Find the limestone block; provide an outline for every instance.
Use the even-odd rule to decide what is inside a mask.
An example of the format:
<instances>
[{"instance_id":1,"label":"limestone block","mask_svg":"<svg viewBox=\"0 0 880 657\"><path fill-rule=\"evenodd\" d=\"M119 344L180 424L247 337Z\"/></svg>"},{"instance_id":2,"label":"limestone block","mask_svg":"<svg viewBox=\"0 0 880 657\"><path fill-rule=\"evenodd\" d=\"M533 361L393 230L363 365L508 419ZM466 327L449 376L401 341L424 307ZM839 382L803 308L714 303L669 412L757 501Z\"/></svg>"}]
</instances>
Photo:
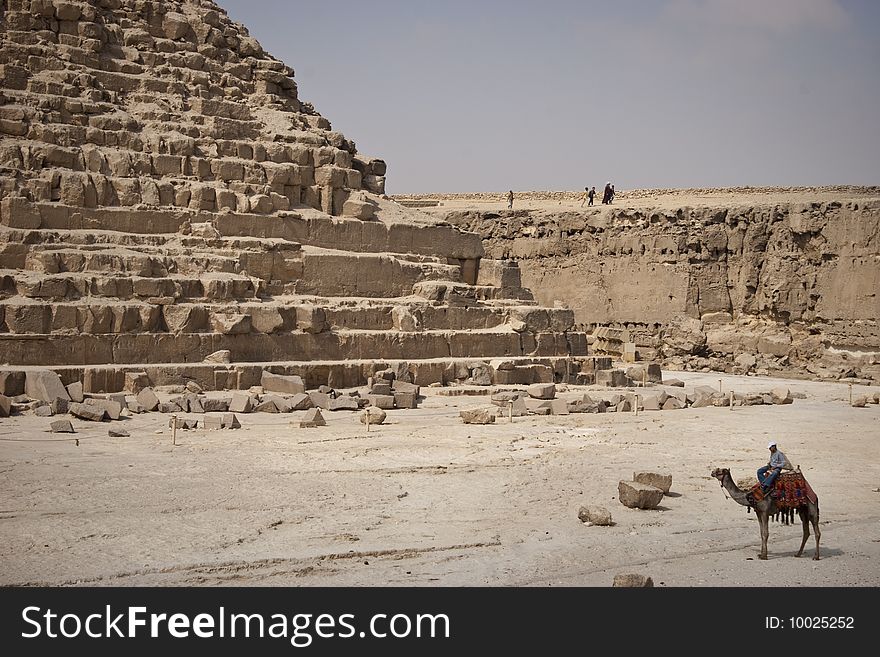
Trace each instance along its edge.
<instances>
[{"instance_id":1,"label":"limestone block","mask_svg":"<svg viewBox=\"0 0 880 657\"><path fill-rule=\"evenodd\" d=\"M654 586L652 578L650 577L639 574L619 574L614 577L612 587L632 587L639 588L652 587Z\"/></svg>"},{"instance_id":2,"label":"limestone block","mask_svg":"<svg viewBox=\"0 0 880 657\"><path fill-rule=\"evenodd\" d=\"M537 383L529 386L527 390L529 396L534 399L546 400L550 400L554 399L556 392L555 384L551 383Z\"/></svg>"},{"instance_id":3,"label":"limestone block","mask_svg":"<svg viewBox=\"0 0 880 657\"><path fill-rule=\"evenodd\" d=\"M467 381L473 385L480 385L487 386L492 384L493 380L493 370L487 363L474 363L469 365L470 376L469 376Z\"/></svg>"},{"instance_id":4,"label":"limestone block","mask_svg":"<svg viewBox=\"0 0 880 657\"><path fill-rule=\"evenodd\" d=\"M51 323L51 309L48 305L36 304L7 304L4 309L4 318L9 331L16 334L37 333L49 333Z\"/></svg>"},{"instance_id":5,"label":"limestone block","mask_svg":"<svg viewBox=\"0 0 880 657\"><path fill-rule=\"evenodd\" d=\"M372 406L386 410L394 408L394 396L390 394L367 394L366 398Z\"/></svg>"},{"instance_id":6,"label":"limestone block","mask_svg":"<svg viewBox=\"0 0 880 657\"><path fill-rule=\"evenodd\" d=\"M348 395L344 395L329 399L328 410L332 411L343 410L358 410L359 406L357 399Z\"/></svg>"},{"instance_id":7,"label":"limestone block","mask_svg":"<svg viewBox=\"0 0 880 657\"><path fill-rule=\"evenodd\" d=\"M521 391L501 391L493 394L491 397L491 404L501 407L506 408L511 401L522 398L528 394L522 391Z\"/></svg>"},{"instance_id":8,"label":"limestone block","mask_svg":"<svg viewBox=\"0 0 880 657\"><path fill-rule=\"evenodd\" d=\"M11 398L5 395L0 394L0 417L9 417L11 413L12 407L12 402Z\"/></svg>"},{"instance_id":9,"label":"limestone block","mask_svg":"<svg viewBox=\"0 0 880 657\"><path fill-rule=\"evenodd\" d=\"M222 416L222 428L227 429L237 429L242 427L237 417L234 413L224 413Z\"/></svg>"},{"instance_id":10,"label":"limestone block","mask_svg":"<svg viewBox=\"0 0 880 657\"><path fill-rule=\"evenodd\" d=\"M122 405L117 401L109 399L88 398L84 401L84 405L90 405L103 410L108 418L112 420L119 420L122 409Z\"/></svg>"},{"instance_id":11,"label":"limestone block","mask_svg":"<svg viewBox=\"0 0 880 657\"><path fill-rule=\"evenodd\" d=\"M151 382L146 372L125 372L125 381L123 389L126 391L136 395L145 388L150 387Z\"/></svg>"},{"instance_id":12,"label":"limestone block","mask_svg":"<svg viewBox=\"0 0 880 657\"><path fill-rule=\"evenodd\" d=\"M662 499L664 491L654 486L631 481L619 481L618 492L619 501L624 505L631 508L649 509L653 509L657 507Z\"/></svg>"},{"instance_id":13,"label":"limestone block","mask_svg":"<svg viewBox=\"0 0 880 657\"><path fill-rule=\"evenodd\" d=\"M391 387L394 393L404 393L418 395L421 387L396 377L392 382Z\"/></svg>"},{"instance_id":14,"label":"limestone block","mask_svg":"<svg viewBox=\"0 0 880 657\"><path fill-rule=\"evenodd\" d=\"M254 404L254 400L252 396L245 392L235 392L229 404L229 410L234 413L250 413Z\"/></svg>"},{"instance_id":15,"label":"limestone block","mask_svg":"<svg viewBox=\"0 0 880 657\"><path fill-rule=\"evenodd\" d=\"M373 405L364 410L360 417L360 422L365 425L368 417L371 425L374 424L382 424L385 420L387 416L386 411L377 406Z\"/></svg>"},{"instance_id":16,"label":"limestone block","mask_svg":"<svg viewBox=\"0 0 880 657\"><path fill-rule=\"evenodd\" d=\"M318 407L307 410L301 419L299 425L302 428L306 428L322 426L326 426L326 422L323 417Z\"/></svg>"},{"instance_id":17,"label":"limestone block","mask_svg":"<svg viewBox=\"0 0 880 657\"><path fill-rule=\"evenodd\" d=\"M613 370L600 370L596 372L596 385L599 385L609 387L624 387L629 386L630 382L624 371L615 369Z\"/></svg>"},{"instance_id":18,"label":"limestone block","mask_svg":"<svg viewBox=\"0 0 880 657\"><path fill-rule=\"evenodd\" d=\"M229 410L230 400L227 398L206 398L200 401L205 412L205 413L214 412L226 412Z\"/></svg>"},{"instance_id":19,"label":"limestone block","mask_svg":"<svg viewBox=\"0 0 880 657\"><path fill-rule=\"evenodd\" d=\"M202 419L203 424L203 428L207 430L219 430L223 428L222 417L219 415L207 415Z\"/></svg>"},{"instance_id":20,"label":"limestone block","mask_svg":"<svg viewBox=\"0 0 880 657\"><path fill-rule=\"evenodd\" d=\"M611 513L606 508L599 506L583 506L579 508L578 517L581 521L593 525L608 526L613 525Z\"/></svg>"},{"instance_id":21,"label":"limestone block","mask_svg":"<svg viewBox=\"0 0 880 657\"><path fill-rule=\"evenodd\" d=\"M868 397L864 395L860 395L862 396L857 396L853 397L852 401L851 406L855 408L864 408L868 402Z\"/></svg>"},{"instance_id":22,"label":"limestone block","mask_svg":"<svg viewBox=\"0 0 880 657\"><path fill-rule=\"evenodd\" d=\"M75 433L72 423L68 420L64 419L59 419L61 420L56 420L50 423L50 431L54 433Z\"/></svg>"},{"instance_id":23,"label":"limestone block","mask_svg":"<svg viewBox=\"0 0 880 657\"><path fill-rule=\"evenodd\" d=\"M490 409L478 408L480 409L468 409L460 411L460 417L463 423L468 424L487 424L495 422L495 416Z\"/></svg>"},{"instance_id":24,"label":"limestone block","mask_svg":"<svg viewBox=\"0 0 880 657\"><path fill-rule=\"evenodd\" d=\"M121 429L115 428L117 429L108 429L108 437L129 437L130 435L128 431Z\"/></svg>"},{"instance_id":25,"label":"limestone block","mask_svg":"<svg viewBox=\"0 0 880 657\"><path fill-rule=\"evenodd\" d=\"M170 402L163 402L165 403L160 403L157 409L159 413L177 413L182 412L180 408L176 403Z\"/></svg>"},{"instance_id":26,"label":"limestone block","mask_svg":"<svg viewBox=\"0 0 880 657\"><path fill-rule=\"evenodd\" d=\"M282 329L284 325L284 320L278 308L268 307L266 308L254 308L250 310L253 328L258 332L267 334L271 334Z\"/></svg>"},{"instance_id":27,"label":"limestone block","mask_svg":"<svg viewBox=\"0 0 880 657\"><path fill-rule=\"evenodd\" d=\"M330 407L331 396L329 394L316 391L311 391L308 393L314 407L321 408L328 411Z\"/></svg>"},{"instance_id":28,"label":"limestone block","mask_svg":"<svg viewBox=\"0 0 880 657\"><path fill-rule=\"evenodd\" d=\"M328 329L325 312L322 308L311 305L296 306L296 325L297 329L314 334L320 333Z\"/></svg>"},{"instance_id":29,"label":"limestone block","mask_svg":"<svg viewBox=\"0 0 880 657\"><path fill-rule=\"evenodd\" d=\"M374 383L371 387L371 394L379 396L387 396L392 395L392 389L391 384L384 381L380 383Z\"/></svg>"},{"instance_id":30,"label":"limestone block","mask_svg":"<svg viewBox=\"0 0 880 657\"><path fill-rule=\"evenodd\" d=\"M303 393L297 393L288 398L288 401L293 411L304 410L313 407L313 403L309 394Z\"/></svg>"},{"instance_id":31,"label":"limestone block","mask_svg":"<svg viewBox=\"0 0 880 657\"><path fill-rule=\"evenodd\" d=\"M66 386L66 389L70 398L72 401L80 403L84 401L83 389L83 385L80 381L76 381Z\"/></svg>"},{"instance_id":32,"label":"limestone block","mask_svg":"<svg viewBox=\"0 0 880 657\"><path fill-rule=\"evenodd\" d=\"M676 410L680 409L685 408L686 404L677 397L670 397L663 403L662 408L664 410Z\"/></svg>"},{"instance_id":33,"label":"limestone block","mask_svg":"<svg viewBox=\"0 0 880 657\"><path fill-rule=\"evenodd\" d=\"M136 414L140 414L146 412L146 409L139 403L135 400L130 400L126 402L127 409L132 413Z\"/></svg>"},{"instance_id":34,"label":"limestone block","mask_svg":"<svg viewBox=\"0 0 880 657\"><path fill-rule=\"evenodd\" d=\"M82 419L93 421L102 421L105 416L105 410L102 408L94 405L73 402L69 405L68 412L71 414Z\"/></svg>"},{"instance_id":35,"label":"limestone block","mask_svg":"<svg viewBox=\"0 0 880 657\"><path fill-rule=\"evenodd\" d=\"M570 411L569 412L568 404L565 400L561 399L550 400L551 415L568 415Z\"/></svg>"},{"instance_id":36,"label":"limestone block","mask_svg":"<svg viewBox=\"0 0 880 657\"><path fill-rule=\"evenodd\" d=\"M189 305L170 304L162 306L162 316L169 331L173 333L189 333L198 332L206 329L208 325L208 311L201 306Z\"/></svg>"},{"instance_id":37,"label":"limestone block","mask_svg":"<svg viewBox=\"0 0 880 657\"><path fill-rule=\"evenodd\" d=\"M249 314L230 313L226 314L212 314L212 324L215 331L224 335L240 335L250 333L252 328L251 316Z\"/></svg>"},{"instance_id":38,"label":"limestone block","mask_svg":"<svg viewBox=\"0 0 880 657\"><path fill-rule=\"evenodd\" d=\"M638 483L650 485L662 490L664 494L668 494L672 484L672 474L661 474L650 472L634 472L633 477L633 481Z\"/></svg>"},{"instance_id":39,"label":"limestone block","mask_svg":"<svg viewBox=\"0 0 880 657\"><path fill-rule=\"evenodd\" d=\"M70 400L61 398L57 398L50 403L50 407L52 414L57 415L66 414L68 411Z\"/></svg>"},{"instance_id":40,"label":"limestone block","mask_svg":"<svg viewBox=\"0 0 880 657\"><path fill-rule=\"evenodd\" d=\"M305 392L305 386L301 376L287 376L275 374L264 370L261 376L260 385L266 391L280 392L286 394L301 394Z\"/></svg>"},{"instance_id":41,"label":"limestone block","mask_svg":"<svg viewBox=\"0 0 880 657\"><path fill-rule=\"evenodd\" d=\"M392 322L395 330L406 332L413 332L421 330L422 326L420 316L405 306L395 306L392 310Z\"/></svg>"},{"instance_id":42,"label":"limestone block","mask_svg":"<svg viewBox=\"0 0 880 657\"><path fill-rule=\"evenodd\" d=\"M25 393L29 398L46 402L50 402L57 398L69 400L70 397L58 374L50 370L27 371L25 383Z\"/></svg>"},{"instance_id":43,"label":"limestone block","mask_svg":"<svg viewBox=\"0 0 880 657\"><path fill-rule=\"evenodd\" d=\"M524 400L529 413L540 415L548 415L551 413L552 409L550 400L540 400L538 399L528 398Z\"/></svg>"},{"instance_id":44,"label":"limestone block","mask_svg":"<svg viewBox=\"0 0 880 657\"><path fill-rule=\"evenodd\" d=\"M40 215L35 206L23 197L11 196L2 199L0 202L0 221L3 225L13 228L35 229L40 228L42 220Z\"/></svg>"},{"instance_id":45,"label":"limestone block","mask_svg":"<svg viewBox=\"0 0 880 657\"><path fill-rule=\"evenodd\" d=\"M212 353L205 357L202 362L206 363L210 363L227 364L231 362L231 352L228 350L220 350Z\"/></svg>"},{"instance_id":46,"label":"limestone block","mask_svg":"<svg viewBox=\"0 0 880 657\"><path fill-rule=\"evenodd\" d=\"M376 207L373 203L355 198L349 198L342 204L342 215L362 220L369 220L375 218L375 213Z\"/></svg>"},{"instance_id":47,"label":"limestone block","mask_svg":"<svg viewBox=\"0 0 880 657\"><path fill-rule=\"evenodd\" d=\"M0 371L0 393L10 397L24 394L25 386L25 371L8 371Z\"/></svg>"},{"instance_id":48,"label":"limestone block","mask_svg":"<svg viewBox=\"0 0 880 657\"><path fill-rule=\"evenodd\" d=\"M793 397L792 397L789 389L784 387L776 387L771 390L771 396L773 404L781 405L782 404L789 404L793 403Z\"/></svg>"},{"instance_id":49,"label":"limestone block","mask_svg":"<svg viewBox=\"0 0 880 657\"><path fill-rule=\"evenodd\" d=\"M411 392L400 392L394 391L395 408L406 408L413 409L418 407L418 397L417 393Z\"/></svg>"},{"instance_id":50,"label":"limestone block","mask_svg":"<svg viewBox=\"0 0 880 657\"><path fill-rule=\"evenodd\" d=\"M683 381L676 379L667 379L663 381L664 385L675 387L679 387L683 388L685 385Z\"/></svg>"},{"instance_id":51,"label":"limestone block","mask_svg":"<svg viewBox=\"0 0 880 657\"><path fill-rule=\"evenodd\" d=\"M260 401L253 409L253 412L278 413L280 409L276 406L273 400Z\"/></svg>"}]
</instances>

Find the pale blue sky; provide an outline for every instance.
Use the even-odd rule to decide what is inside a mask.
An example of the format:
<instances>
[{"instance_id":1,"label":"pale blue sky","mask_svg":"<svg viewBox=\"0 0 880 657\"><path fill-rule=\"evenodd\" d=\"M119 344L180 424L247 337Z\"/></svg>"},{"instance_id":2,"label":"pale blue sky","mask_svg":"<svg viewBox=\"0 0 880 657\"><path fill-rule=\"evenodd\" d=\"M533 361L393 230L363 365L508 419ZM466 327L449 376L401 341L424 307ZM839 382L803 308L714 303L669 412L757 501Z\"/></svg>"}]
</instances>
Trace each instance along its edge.
<instances>
[{"instance_id":1,"label":"pale blue sky","mask_svg":"<svg viewBox=\"0 0 880 657\"><path fill-rule=\"evenodd\" d=\"M617 188L770 185L880 184L880 3L867 0L621 0L616 2L413 0L218 0L233 19L245 24L266 50L295 69L300 98L310 102L363 152L388 161L387 193L578 189L612 180Z\"/></svg>"}]
</instances>

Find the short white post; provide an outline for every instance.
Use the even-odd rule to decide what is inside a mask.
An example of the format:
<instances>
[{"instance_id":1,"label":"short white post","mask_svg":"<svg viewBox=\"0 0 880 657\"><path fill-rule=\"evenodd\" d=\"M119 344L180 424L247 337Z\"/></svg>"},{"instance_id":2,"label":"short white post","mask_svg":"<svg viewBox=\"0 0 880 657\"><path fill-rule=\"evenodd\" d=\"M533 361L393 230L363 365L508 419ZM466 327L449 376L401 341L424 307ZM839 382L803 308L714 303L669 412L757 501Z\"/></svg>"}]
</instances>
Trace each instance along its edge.
<instances>
[{"instance_id":1,"label":"short white post","mask_svg":"<svg viewBox=\"0 0 880 657\"><path fill-rule=\"evenodd\" d=\"M734 394L735 393L731 390L729 393L729 407L731 411L733 410Z\"/></svg>"},{"instance_id":2,"label":"short white post","mask_svg":"<svg viewBox=\"0 0 880 657\"><path fill-rule=\"evenodd\" d=\"M172 446L176 446L177 419L177 415L172 415L171 419L172 427Z\"/></svg>"},{"instance_id":3,"label":"short white post","mask_svg":"<svg viewBox=\"0 0 880 657\"><path fill-rule=\"evenodd\" d=\"M508 400L508 408L509 422L512 423L513 421L513 400Z\"/></svg>"}]
</instances>

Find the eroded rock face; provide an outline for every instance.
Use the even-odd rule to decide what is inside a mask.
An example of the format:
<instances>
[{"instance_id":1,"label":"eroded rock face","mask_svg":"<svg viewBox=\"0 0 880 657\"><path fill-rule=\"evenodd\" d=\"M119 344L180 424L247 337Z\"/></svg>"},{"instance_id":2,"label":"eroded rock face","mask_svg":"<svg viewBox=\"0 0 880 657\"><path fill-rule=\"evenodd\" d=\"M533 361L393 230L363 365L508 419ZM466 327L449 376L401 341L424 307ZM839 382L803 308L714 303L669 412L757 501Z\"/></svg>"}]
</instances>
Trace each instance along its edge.
<instances>
[{"instance_id":1,"label":"eroded rock face","mask_svg":"<svg viewBox=\"0 0 880 657\"><path fill-rule=\"evenodd\" d=\"M607 208L576 212L535 211L449 213L445 218L454 225L481 234L488 257L518 260L524 285L536 291L537 300L546 306L563 298L574 309L575 321L589 327L626 325L641 350L665 359L706 357L698 366L744 372L802 367L818 362L841 375L848 373L841 360L864 365L880 350L880 298L875 294L880 287L880 200L875 196L866 199L721 208L685 207L676 210ZM594 346L599 353L611 337L596 330Z\"/></svg>"}]
</instances>

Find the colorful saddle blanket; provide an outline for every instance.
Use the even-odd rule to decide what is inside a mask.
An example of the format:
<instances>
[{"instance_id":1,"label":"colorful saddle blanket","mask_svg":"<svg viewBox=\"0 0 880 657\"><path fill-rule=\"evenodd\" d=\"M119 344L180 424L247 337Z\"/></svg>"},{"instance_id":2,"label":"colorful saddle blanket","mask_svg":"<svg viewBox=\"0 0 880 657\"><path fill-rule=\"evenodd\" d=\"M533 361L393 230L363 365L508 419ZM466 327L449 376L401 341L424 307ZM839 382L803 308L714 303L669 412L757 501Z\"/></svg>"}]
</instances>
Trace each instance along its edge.
<instances>
[{"instance_id":1,"label":"colorful saddle blanket","mask_svg":"<svg viewBox=\"0 0 880 657\"><path fill-rule=\"evenodd\" d=\"M748 493L749 498L758 503L769 495L774 499L777 508L782 509L796 508L811 502L818 505L818 497L800 472L788 472L780 474L774 482L772 490L765 494L760 484L753 487Z\"/></svg>"}]
</instances>

